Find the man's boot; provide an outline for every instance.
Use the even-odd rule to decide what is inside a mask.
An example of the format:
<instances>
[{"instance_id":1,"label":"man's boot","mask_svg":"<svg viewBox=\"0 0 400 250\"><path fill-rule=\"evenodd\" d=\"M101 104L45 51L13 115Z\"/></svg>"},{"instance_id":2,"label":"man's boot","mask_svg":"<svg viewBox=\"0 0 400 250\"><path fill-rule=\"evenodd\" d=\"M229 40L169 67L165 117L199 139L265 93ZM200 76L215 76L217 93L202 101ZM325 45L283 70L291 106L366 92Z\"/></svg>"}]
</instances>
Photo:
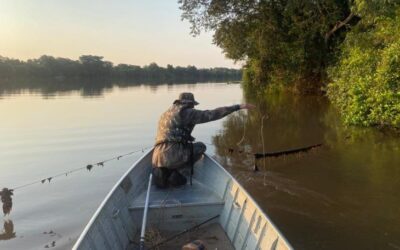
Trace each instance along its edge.
<instances>
[{"instance_id":1,"label":"man's boot","mask_svg":"<svg viewBox=\"0 0 400 250\"><path fill-rule=\"evenodd\" d=\"M184 185L188 182L187 181L186 177L181 174L176 170L172 170L172 172L169 177L168 179L168 183L173 187L176 187Z\"/></svg>"},{"instance_id":2,"label":"man's boot","mask_svg":"<svg viewBox=\"0 0 400 250\"><path fill-rule=\"evenodd\" d=\"M158 188L167 188L168 186L168 179L171 174L171 172L168 168L162 167L154 167L152 170L154 182Z\"/></svg>"}]
</instances>

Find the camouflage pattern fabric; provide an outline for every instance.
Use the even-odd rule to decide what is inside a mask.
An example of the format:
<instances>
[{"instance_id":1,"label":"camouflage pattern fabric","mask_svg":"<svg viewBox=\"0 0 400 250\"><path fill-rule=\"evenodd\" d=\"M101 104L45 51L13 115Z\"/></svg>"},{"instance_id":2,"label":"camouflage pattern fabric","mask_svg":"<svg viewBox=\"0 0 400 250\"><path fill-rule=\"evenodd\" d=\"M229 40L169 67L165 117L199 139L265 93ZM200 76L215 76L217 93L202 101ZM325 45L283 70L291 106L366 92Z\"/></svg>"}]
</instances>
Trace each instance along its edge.
<instances>
[{"instance_id":1,"label":"camouflage pattern fabric","mask_svg":"<svg viewBox=\"0 0 400 250\"><path fill-rule=\"evenodd\" d=\"M158 128L156 140L156 144L159 144L163 142L181 142L186 143L195 140L190 135L194 127L194 124L185 123L181 114L185 109L189 109L191 107L190 104L174 104L164 113L162 114L158 124Z\"/></svg>"},{"instance_id":2,"label":"camouflage pattern fabric","mask_svg":"<svg viewBox=\"0 0 400 250\"><path fill-rule=\"evenodd\" d=\"M220 119L240 109L240 105L235 105L226 107L222 107L212 110L206 110L202 111L193 108L193 105L189 104L181 104L177 103L173 105L162 115L158 124L158 128L156 140L156 145L154 149L152 161L154 167L165 167L173 169L182 168L190 165L191 145L187 142L195 139L190 135L195 125ZM197 151L201 152L200 155L206 150L205 145L202 143L197 146L194 145L194 158L200 158L196 155Z\"/></svg>"}]
</instances>

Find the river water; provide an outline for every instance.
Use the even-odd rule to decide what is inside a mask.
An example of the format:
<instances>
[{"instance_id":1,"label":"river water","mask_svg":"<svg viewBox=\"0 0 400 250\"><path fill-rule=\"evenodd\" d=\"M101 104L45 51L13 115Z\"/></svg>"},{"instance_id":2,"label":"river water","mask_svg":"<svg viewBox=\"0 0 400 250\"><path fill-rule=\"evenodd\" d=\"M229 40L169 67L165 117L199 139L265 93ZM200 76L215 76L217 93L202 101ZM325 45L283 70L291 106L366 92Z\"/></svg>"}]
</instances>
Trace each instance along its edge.
<instances>
[{"instance_id":1,"label":"river water","mask_svg":"<svg viewBox=\"0 0 400 250\"><path fill-rule=\"evenodd\" d=\"M193 134L198 140L209 143L207 152L215 157L244 185L296 249L400 249L400 141L398 137L371 129L347 128L341 123L337 114L323 97L297 97L289 94L273 93L257 98L244 94L239 84L200 83L193 84L138 85L121 87L109 87L101 91L74 90L66 91L2 91L0 99L0 171L0 187L15 187L97 162L152 145L159 115L170 105L180 92L191 91L200 103L198 109L207 109L249 101L258 105L257 109L249 112L242 111L218 121L196 126ZM109 190L119 178L143 154L139 152L94 168L90 171L84 170L15 190L12 213L4 217L0 225L0 249L69 249ZM323 146L305 153L270 159L254 159L250 153L281 151L323 142ZM252 172L255 164L260 171Z\"/></svg>"}]
</instances>

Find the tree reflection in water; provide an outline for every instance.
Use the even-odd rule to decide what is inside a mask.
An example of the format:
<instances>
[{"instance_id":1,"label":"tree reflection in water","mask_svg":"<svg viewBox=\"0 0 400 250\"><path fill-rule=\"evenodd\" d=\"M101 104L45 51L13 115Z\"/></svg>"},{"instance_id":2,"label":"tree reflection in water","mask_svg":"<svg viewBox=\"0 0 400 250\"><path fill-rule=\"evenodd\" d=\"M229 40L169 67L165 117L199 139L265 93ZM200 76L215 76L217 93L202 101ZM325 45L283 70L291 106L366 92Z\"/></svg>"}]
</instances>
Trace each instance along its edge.
<instances>
[{"instance_id":1,"label":"tree reflection in water","mask_svg":"<svg viewBox=\"0 0 400 250\"><path fill-rule=\"evenodd\" d=\"M122 81L120 80L114 80L107 78L85 79L75 78L77 79L65 79L61 80L53 79L27 78L20 78L22 79L4 80L0 80L0 99L4 96L15 94L19 94L27 92L30 93L39 94L45 97L49 98L60 95L65 95L79 91L83 97L101 97L106 93L112 91L113 87L125 88L141 86L147 86L152 90L156 91L159 86L167 84L170 85L188 84L194 85L198 83L205 83L210 82L219 83L225 83L233 80L229 78L213 79L207 79L202 81L188 80L180 80L178 79L173 82L169 82L161 80L152 80L134 79Z\"/></svg>"},{"instance_id":2,"label":"tree reflection in water","mask_svg":"<svg viewBox=\"0 0 400 250\"><path fill-rule=\"evenodd\" d=\"M239 112L238 114L229 116L224 122L222 131L213 138L219 160L224 163L238 179L245 183L251 181L252 185L256 183L265 186L264 192L270 191L270 195L274 195L277 191L299 197L304 195L308 196L311 195L315 198L324 200L326 204L331 203L328 198L316 192L298 186L295 181L280 174L276 171L278 167L291 161L295 161L300 157L306 157L307 153L300 155L280 157L276 159L265 158L255 159L253 154L261 152L283 151L294 148L317 144L324 139L325 124L318 118L326 111L326 102L322 99L318 100L324 105L315 105L315 99L308 101L301 100L295 97L281 94L264 97L247 97L246 102L257 104L258 110L247 112ZM263 170L259 173L253 173L255 163ZM302 117L301 114L311 112L314 117ZM312 132L306 131L312 127Z\"/></svg>"},{"instance_id":3,"label":"tree reflection in water","mask_svg":"<svg viewBox=\"0 0 400 250\"><path fill-rule=\"evenodd\" d=\"M400 172L398 167L400 160L400 143L398 137L372 129L345 127L341 122L338 114L323 97L309 96L298 96L286 93L273 93L260 97L254 97L249 94L245 95L245 101L257 105L259 110L246 113L240 113L227 117L220 132L213 137L217 158L239 181L252 195L293 244L295 248L310 249L319 249L323 246L334 250L346 244L350 248L364 249L387 245L388 239L395 245L400 244L398 240L400 220L398 209L400 199L396 192L400 187ZM246 154L242 151L254 153L263 152L263 136L265 140L265 152L282 151L322 143L323 147L303 154L274 158L259 159L260 172L253 172L254 158L252 154ZM264 127L260 128L263 115L270 116L264 122ZM246 137L242 140L244 126ZM262 166L265 159L265 170Z\"/></svg>"}]
</instances>

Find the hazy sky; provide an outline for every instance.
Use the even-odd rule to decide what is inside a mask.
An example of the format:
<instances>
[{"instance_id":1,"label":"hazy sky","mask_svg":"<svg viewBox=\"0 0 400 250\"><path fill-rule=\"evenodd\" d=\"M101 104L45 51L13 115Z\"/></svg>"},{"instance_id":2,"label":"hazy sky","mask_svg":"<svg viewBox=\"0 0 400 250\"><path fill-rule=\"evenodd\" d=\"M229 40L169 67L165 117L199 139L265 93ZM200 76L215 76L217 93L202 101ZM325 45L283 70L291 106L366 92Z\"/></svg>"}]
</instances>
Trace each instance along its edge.
<instances>
[{"instance_id":1,"label":"hazy sky","mask_svg":"<svg viewBox=\"0 0 400 250\"><path fill-rule=\"evenodd\" d=\"M191 37L189 23L180 19L181 12L178 7L177 0L0 0L0 55L7 57L22 59L36 58L44 54L75 59L84 54L100 55L116 64L123 63L143 65L155 62L163 67L167 64L186 66L190 64L199 67L212 67L216 66L235 67L232 60L226 59L222 53L221 49L212 44L212 34L203 34L198 37Z\"/></svg>"}]
</instances>

